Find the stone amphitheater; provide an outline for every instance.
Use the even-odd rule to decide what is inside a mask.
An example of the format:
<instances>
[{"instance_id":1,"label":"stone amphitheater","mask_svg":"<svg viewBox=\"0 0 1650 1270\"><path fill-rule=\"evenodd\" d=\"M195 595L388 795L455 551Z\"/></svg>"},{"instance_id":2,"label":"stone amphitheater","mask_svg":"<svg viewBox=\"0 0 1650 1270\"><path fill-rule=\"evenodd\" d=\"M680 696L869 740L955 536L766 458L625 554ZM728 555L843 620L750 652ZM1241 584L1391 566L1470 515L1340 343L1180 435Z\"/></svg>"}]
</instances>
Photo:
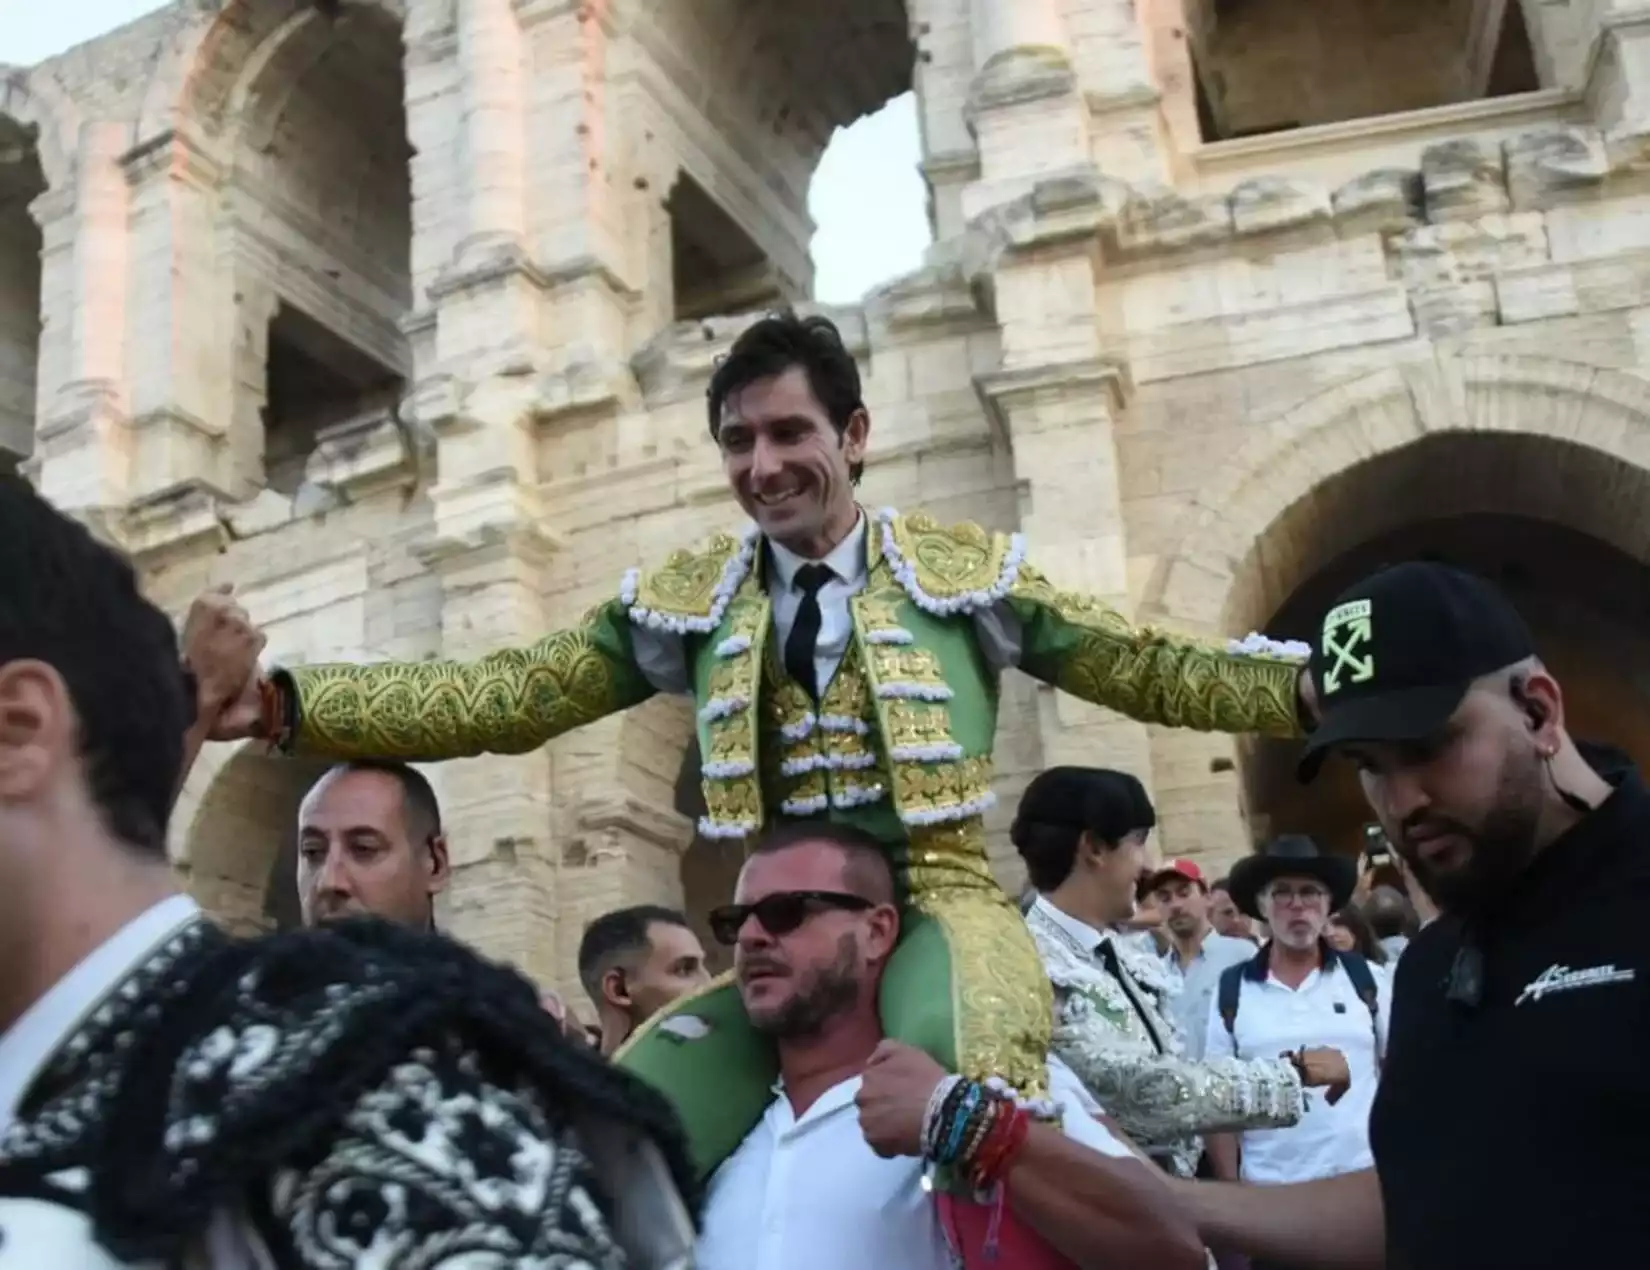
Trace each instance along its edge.
<instances>
[{"instance_id":1,"label":"stone amphitheater","mask_svg":"<svg viewBox=\"0 0 1650 1270\"><path fill-rule=\"evenodd\" d=\"M876 433L867 500L1025 530L1045 571L1147 622L1215 637L1257 629L1298 638L1325 596L1376 561L1430 552L1497 575L1524 605L1568 688L1579 729L1650 759L1650 112L1650 8L1623 0L889 0L183 0L38 66L0 69L0 457L137 559L153 596L178 615L205 585L235 581L280 661L468 655L533 638L613 591L623 570L732 521L702 411L707 371L751 312L810 296L808 182L833 131L914 89L935 245L921 268L834 312L863 361ZM450 822L457 879L441 917L447 928L565 988L583 923L623 902L716 902L737 862L693 834L696 762L685 705L662 700L523 757L451 764L432 770ZM1007 681L1000 781L1005 807L1041 765L1070 760L1124 765L1145 777L1161 810L1163 850L1223 863L1273 828L1304 829L1351 848L1362 821L1350 784L1294 785L1289 748L1149 728ZM175 862L200 900L233 927L291 920L292 819L313 767L219 746L191 775L175 825Z\"/></svg>"}]
</instances>

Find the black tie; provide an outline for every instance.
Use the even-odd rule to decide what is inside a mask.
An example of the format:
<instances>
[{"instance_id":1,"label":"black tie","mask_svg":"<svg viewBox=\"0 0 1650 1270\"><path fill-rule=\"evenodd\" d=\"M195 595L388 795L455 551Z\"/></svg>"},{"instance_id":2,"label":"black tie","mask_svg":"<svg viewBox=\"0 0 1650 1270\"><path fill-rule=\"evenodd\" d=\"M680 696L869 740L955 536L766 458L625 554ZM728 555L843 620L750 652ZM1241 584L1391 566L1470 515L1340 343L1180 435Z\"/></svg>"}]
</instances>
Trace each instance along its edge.
<instances>
[{"instance_id":1,"label":"black tie","mask_svg":"<svg viewBox=\"0 0 1650 1270\"><path fill-rule=\"evenodd\" d=\"M795 575L793 585L801 590L803 595L784 649L785 668L792 678L806 689L814 700L818 700L819 687L816 681L815 653L822 620L818 591L833 575L831 569L824 564L815 563L802 566Z\"/></svg>"}]
</instances>

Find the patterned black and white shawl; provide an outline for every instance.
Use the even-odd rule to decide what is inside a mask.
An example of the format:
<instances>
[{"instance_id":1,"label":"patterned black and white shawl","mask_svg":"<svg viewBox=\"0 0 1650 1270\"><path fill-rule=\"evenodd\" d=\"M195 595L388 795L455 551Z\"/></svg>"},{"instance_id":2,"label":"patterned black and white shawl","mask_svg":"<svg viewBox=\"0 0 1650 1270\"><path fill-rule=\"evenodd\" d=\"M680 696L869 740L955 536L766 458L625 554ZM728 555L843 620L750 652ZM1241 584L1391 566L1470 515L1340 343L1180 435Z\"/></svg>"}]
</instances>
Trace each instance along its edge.
<instances>
[{"instance_id":1,"label":"patterned black and white shawl","mask_svg":"<svg viewBox=\"0 0 1650 1270\"><path fill-rule=\"evenodd\" d=\"M696 1183L676 1120L659 1094L564 1038L548 1021L528 980L445 939L363 919L321 929L237 941L202 922L185 927L124 981L61 1048L34 1084L0 1143L0 1198L45 1201L83 1213L98 1244L118 1260L176 1265L215 1217L227 1210L244 1214L278 1265L306 1270L440 1270L483 1266L529 1270L613 1270L639 1264L626 1253L611 1169L597 1168L587 1147L592 1125L653 1142L689 1212L697 1207Z\"/></svg>"}]
</instances>

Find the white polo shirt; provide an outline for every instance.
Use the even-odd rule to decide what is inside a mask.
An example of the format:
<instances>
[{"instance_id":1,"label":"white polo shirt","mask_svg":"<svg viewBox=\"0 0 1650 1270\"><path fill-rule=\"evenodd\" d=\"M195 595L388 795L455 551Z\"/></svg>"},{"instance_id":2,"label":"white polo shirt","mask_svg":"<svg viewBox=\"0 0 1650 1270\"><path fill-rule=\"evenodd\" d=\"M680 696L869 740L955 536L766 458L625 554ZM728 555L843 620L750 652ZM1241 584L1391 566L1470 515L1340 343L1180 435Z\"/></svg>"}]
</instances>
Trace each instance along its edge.
<instances>
[{"instance_id":1,"label":"white polo shirt","mask_svg":"<svg viewBox=\"0 0 1650 1270\"><path fill-rule=\"evenodd\" d=\"M941 1225L934 1196L921 1186L925 1163L910 1157L887 1159L877 1156L863 1137L855 1101L861 1082L857 1076L830 1088L799 1119L780 1090L762 1120L711 1178L696 1255L697 1270L854 1270L875 1267L903 1270L952 1270L956 1263ZM1050 1094L1061 1110L1067 1137L1100 1153L1122 1158L1132 1154L1092 1116L1100 1109L1064 1063L1050 1059Z\"/></svg>"},{"instance_id":2,"label":"white polo shirt","mask_svg":"<svg viewBox=\"0 0 1650 1270\"><path fill-rule=\"evenodd\" d=\"M1304 1047L1331 1047L1346 1055L1352 1085L1336 1105L1330 1106L1322 1090L1308 1090L1306 1115L1290 1128L1247 1131L1241 1135L1241 1178L1248 1183L1276 1184L1312 1180L1373 1167L1367 1127L1378 1081L1376 1031L1368 1009L1338 961L1310 973L1297 989L1288 988L1268 971L1263 950L1244 967L1234 1033L1229 1034L1219 1011L1218 991L1210 998L1205 1035L1205 1056L1273 1057ZM1381 966L1371 966L1376 991L1380 1043L1384 1052L1391 1007L1391 981Z\"/></svg>"}]
</instances>

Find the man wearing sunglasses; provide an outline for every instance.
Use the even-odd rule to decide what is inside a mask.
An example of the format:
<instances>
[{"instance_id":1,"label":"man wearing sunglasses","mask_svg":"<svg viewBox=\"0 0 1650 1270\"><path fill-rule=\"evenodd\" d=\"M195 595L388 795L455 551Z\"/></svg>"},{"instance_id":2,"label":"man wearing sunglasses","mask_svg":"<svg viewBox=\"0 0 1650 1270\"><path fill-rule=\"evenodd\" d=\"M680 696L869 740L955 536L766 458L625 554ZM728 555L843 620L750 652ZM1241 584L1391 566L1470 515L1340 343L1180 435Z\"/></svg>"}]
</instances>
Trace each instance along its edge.
<instances>
[{"instance_id":1,"label":"man wearing sunglasses","mask_svg":"<svg viewBox=\"0 0 1650 1270\"><path fill-rule=\"evenodd\" d=\"M881 1011L924 985L902 980L890 962L901 932L895 882L880 842L852 826L792 824L760 840L741 873L734 903L714 911L709 921L717 941L734 948L736 984L746 1017L773 1046L749 1053L745 1069L721 1073L724 1078L761 1079L774 1094L763 1116L711 1178L697 1253L698 1270L832 1270L863 1266L950 1270L953 1238L969 1263L989 1209L959 1212L924 1181L939 1166L972 1178L988 1160L1011 1214L995 1222L1002 1264L1032 1270L1048 1265L1118 1265L1137 1270L1200 1269L1204 1262L1199 1240L1154 1172L1100 1125L1075 1076L1055 1062L1048 1079L1062 1124L1035 1123L1006 1098L948 1076L931 1057L889 1036ZM645 1030L670 1039L680 1062L709 1080L724 1052L701 1045L727 1017L711 997L700 997L699 1006L647 1025ZM906 1001L900 1017L908 1019L944 1003Z\"/></svg>"},{"instance_id":2,"label":"man wearing sunglasses","mask_svg":"<svg viewBox=\"0 0 1650 1270\"><path fill-rule=\"evenodd\" d=\"M473 662L440 661L287 667L250 686L253 716L213 735L262 735L288 751L425 761L531 750L565 732L668 691L695 698L707 837L741 841L773 822L807 817L856 824L879 839L899 867L910 907L897 977L923 987L911 997L964 1015L934 1023L921 1042L942 1063L972 1077L996 1076L1032 1091L1041 1088L1052 1014L1047 980L1024 925L1002 894L989 866L983 815L992 805L999 676L1010 668L1139 720L1177 727L1299 736L1304 650L1256 637L1211 648L1132 625L1099 600L1060 590L1028 562L1020 536L861 507L855 495L871 428L857 365L830 320L784 313L759 320L740 336L709 382L707 419L732 495L752 526L671 555L659 569L629 572L610 597L568 629ZM684 1086L672 1045L630 1048L626 1063L680 1104L709 1095ZM715 1097L728 1126L714 1140L729 1150L762 1114L766 1087L721 1088ZM707 1047L729 1047L729 1063L751 1039L727 1022ZM723 1158L709 1140L694 1145L708 1166Z\"/></svg>"}]
</instances>

